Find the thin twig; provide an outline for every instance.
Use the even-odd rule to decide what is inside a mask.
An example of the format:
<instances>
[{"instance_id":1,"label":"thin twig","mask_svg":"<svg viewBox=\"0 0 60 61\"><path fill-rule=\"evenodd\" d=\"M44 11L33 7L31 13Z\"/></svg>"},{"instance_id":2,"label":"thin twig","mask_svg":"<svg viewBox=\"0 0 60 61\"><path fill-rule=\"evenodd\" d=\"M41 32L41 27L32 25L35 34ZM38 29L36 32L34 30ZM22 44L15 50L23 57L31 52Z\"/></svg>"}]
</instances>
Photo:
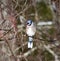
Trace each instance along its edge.
<instances>
[{"instance_id":1,"label":"thin twig","mask_svg":"<svg viewBox=\"0 0 60 61\"><path fill-rule=\"evenodd\" d=\"M59 61L58 56L57 54L46 45L44 45L44 48L49 52L55 57L55 61Z\"/></svg>"},{"instance_id":2,"label":"thin twig","mask_svg":"<svg viewBox=\"0 0 60 61\"><path fill-rule=\"evenodd\" d=\"M20 15L20 14L24 12L31 7L31 3L28 7L27 5L25 9L22 9L24 10L19 12L21 13L16 14L15 18L16 17Z\"/></svg>"}]
</instances>

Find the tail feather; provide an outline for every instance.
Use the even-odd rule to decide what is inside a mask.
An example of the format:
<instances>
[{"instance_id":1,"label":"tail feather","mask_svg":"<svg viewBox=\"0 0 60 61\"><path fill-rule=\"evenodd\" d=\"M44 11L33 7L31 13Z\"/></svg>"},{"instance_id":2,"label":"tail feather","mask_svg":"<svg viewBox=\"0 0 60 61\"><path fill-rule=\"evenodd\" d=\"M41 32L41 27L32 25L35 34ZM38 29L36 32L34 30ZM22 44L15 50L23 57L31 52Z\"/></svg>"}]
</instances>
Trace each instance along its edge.
<instances>
[{"instance_id":1,"label":"tail feather","mask_svg":"<svg viewBox=\"0 0 60 61\"><path fill-rule=\"evenodd\" d=\"M33 48L33 38L31 37L29 37L28 46L28 48Z\"/></svg>"},{"instance_id":2,"label":"tail feather","mask_svg":"<svg viewBox=\"0 0 60 61\"><path fill-rule=\"evenodd\" d=\"M33 48L33 42L28 42L28 48Z\"/></svg>"}]
</instances>

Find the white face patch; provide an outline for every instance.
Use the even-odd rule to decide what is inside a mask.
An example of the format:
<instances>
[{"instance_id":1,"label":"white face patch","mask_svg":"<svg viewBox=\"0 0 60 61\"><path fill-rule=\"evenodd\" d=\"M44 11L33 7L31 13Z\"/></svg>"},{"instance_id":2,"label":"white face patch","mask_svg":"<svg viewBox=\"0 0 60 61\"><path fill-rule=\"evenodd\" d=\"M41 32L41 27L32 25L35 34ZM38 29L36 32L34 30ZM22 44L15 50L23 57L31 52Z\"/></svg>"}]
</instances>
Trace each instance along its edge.
<instances>
[{"instance_id":1,"label":"white face patch","mask_svg":"<svg viewBox=\"0 0 60 61\"><path fill-rule=\"evenodd\" d=\"M32 20L28 20L27 23L28 26L31 26L32 22Z\"/></svg>"}]
</instances>

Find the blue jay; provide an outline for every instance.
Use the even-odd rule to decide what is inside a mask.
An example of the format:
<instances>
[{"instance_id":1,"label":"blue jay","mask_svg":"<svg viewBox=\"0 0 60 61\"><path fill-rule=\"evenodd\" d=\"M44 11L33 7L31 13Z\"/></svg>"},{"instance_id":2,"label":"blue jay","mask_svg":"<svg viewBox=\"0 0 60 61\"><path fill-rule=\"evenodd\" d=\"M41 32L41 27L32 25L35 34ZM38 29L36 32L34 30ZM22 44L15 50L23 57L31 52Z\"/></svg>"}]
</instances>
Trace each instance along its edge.
<instances>
[{"instance_id":1,"label":"blue jay","mask_svg":"<svg viewBox=\"0 0 60 61\"><path fill-rule=\"evenodd\" d=\"M26 32L29 38L28 44L28 48L32 48L33 46L33 38L31 38L35 35L36 31L36 26L34 22L32 20L28 20L26 24Z\"/></svg>"}]
</instances>

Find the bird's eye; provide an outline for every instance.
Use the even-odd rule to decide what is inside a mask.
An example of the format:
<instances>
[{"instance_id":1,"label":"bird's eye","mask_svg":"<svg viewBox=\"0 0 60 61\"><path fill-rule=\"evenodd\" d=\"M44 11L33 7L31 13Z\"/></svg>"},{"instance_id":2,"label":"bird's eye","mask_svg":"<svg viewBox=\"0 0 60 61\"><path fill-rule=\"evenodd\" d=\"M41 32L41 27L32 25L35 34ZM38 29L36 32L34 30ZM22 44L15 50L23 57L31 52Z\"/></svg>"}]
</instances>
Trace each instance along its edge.
<instances>
[{"instance_id":1,"label":"bird's eye","mask_svg":"<svg viewBox=\"0 0 60 61\"><path fill-rule=\"evenodd\" d=\"M27 24L29 24L28 22Z\"/></svg>"},{"instance_id":2,"label":"bird's eye","mask_svg":"<svg viewBox=\"0 0 60 61\"><path fill-rule=\"evenodd\" d=\"M32 25L30 24L32 23L27 23L28 26Z\"/></svg>"},{"instance_id":3,"label":"bird's eye","mask_svg":"<svg viewBox=\"0 0 60 61\"><path fill-rule=\"evenodd\" d=\"M27 25L29 24L28 22Z\"/></svg>"}]
</instances>

